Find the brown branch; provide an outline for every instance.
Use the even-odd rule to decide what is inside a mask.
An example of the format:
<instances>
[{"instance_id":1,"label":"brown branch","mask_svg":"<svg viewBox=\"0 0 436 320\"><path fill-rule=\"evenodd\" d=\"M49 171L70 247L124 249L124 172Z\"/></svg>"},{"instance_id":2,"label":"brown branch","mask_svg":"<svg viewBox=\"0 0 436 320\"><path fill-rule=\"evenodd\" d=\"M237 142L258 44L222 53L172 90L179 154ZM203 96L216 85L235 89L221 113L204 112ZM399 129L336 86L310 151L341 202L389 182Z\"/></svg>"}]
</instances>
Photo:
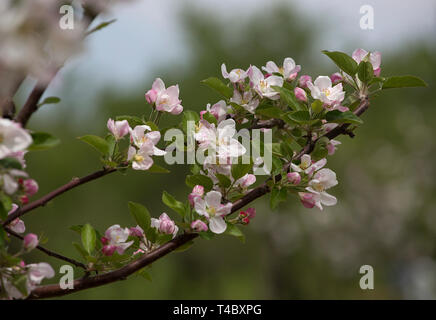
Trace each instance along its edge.
<instances>
[{"instance_id":1,"label":"brown branch","mask_svg":"<svg viewBox=\"0 0 436 320\"><path fill-rule=\"evenodd\" d=\"M171 252L197 237L199 234L191 233L187 233L177 237L139 259L117 270L105 274L79 279L74 281L74 289L68 290L61 289L59 285L48 285L39 287L33 290L29 298L34 299L56 297L118 281L126 278L130 275ZM242 208L249 203L269 192L270 188L267 184L268 179L266 182L254 189L242 198L234 202L232 207L231 214ZM347 124L344 124L337 127L325 135L331 139L341 134L346 134ZM369 106L369 101L365 98L354 112L358 116L367 110ZM300 159L303 155L312 151L316 142L316 141L307 145L298 153L294 159ZM281 174L275 176L276 181L281 180ZM290 162L285 168L289 168Z\"/></svg>"},{"instance_id":2,"label":"brown branch","mask_svg":"<svg viewBox=\"0 0 436 320\"><path fill-rule=\"evenodd\" d=\"M86 270L86 266L82 263L75 260L62 255L48 249L40 245L39 245L35 248L43 252L49 256L65 261L78 267L82 268ZM22 240L24 240L24 237L16 233L10 229L8 228L4 228L6 232L13 236Z\"/></svg>"},{"instance_id":3,"label":"brown branch","mask_svg":"<svg viewBox=\"0 0 436 320\"><path fill-rule=\"evenodd\" d=\"M116 171L118 169L112 168L106 168L81 178L74 178L68 183L58 188L47 194L41 198L22 207L17 209L16 211L9 215L7 219L3 222L3 226L7 226L10 222L35 209L44 205L51 200L67 191L68 191L78 186L94 180Z\"/></svg>"},{"instance_id":4,"label":"brown branch","mask_svg":"<svg viewBox=\"0 0 436 320\"><path fill-rule=\"evenodd\" d=\"M191 233L187 233L177 237L158 248L146 254L142 257L134 261L119 269L103 274L75 280L74 283L74 289L63 289L58 285L48 285L39 287L33 290L28 299L36 299L56 297L103 285L125 279L132 274L171 252L197 237L199 234Z\"/></svg>"}]
</instances>

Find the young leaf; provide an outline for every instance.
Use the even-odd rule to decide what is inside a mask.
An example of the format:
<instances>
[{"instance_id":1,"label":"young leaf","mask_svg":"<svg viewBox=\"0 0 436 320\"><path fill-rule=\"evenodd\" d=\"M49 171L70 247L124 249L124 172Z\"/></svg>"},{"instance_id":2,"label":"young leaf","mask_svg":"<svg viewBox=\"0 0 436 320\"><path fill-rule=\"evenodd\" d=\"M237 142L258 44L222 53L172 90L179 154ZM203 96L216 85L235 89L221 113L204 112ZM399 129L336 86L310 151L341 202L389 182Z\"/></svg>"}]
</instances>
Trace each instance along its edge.
<instances>
[{"instance_id":1,"label":"young leaf","mask_svg":"<svg viewBox=\"0 0 436 320\"><path fill-rule=\"evenodd\" d=\"M256 114L259 115L265 116L269 118L280 118L283 112L280 108L276 107L269 107L271 108L257 109L256 110Z\"/></svg>"},{"instance_id":2,"label":"young leaf","mask_svg":"<svg viewBox=\"0 0 436 320\"><path fill-rule=\"evenodd\" d=\"M87 135L83 136L78 138L78 139L90 145L96 149L98 151L104 155L106 155L109 153L110 149L108 142L104 139L98 136L92 135Z\"/></svg>"},{"instance_id":3,"label":"young leaf","mask_svg":"<svg viewBox=\"0 0 436 320\"><path fill-rule=\"evenodd\" d=\"M367 61L361 61L358 67L358 77L362 82L367 84L368 83L372 80L374 74L373 67L371 63Z\"/></svg>"},{"instance_id":4,"label":"young leaf","mask_svg":"<svg viewBox=\"0 0 436 320\"><path fill-rule=\"evenodd\" d=\"M272 88L276 91L280 93L280 96L282 100L283 101L292 109L295 111L303 110L307 109L296 99L294 92L286 88L277 86L272 86Z\"/></svg>"},{"instance_id":5,"label":"young leaf","mask_svg":"<svg viewBox=\"0 0 436 320\"><path fill-rule=\"evenodd\" d=\"M321 52L323 53L329 57L339 68L348 74L352 76L356 74L358 66L356 61L353 58L342 52L336 51L329 51L325 50Z\"/></svg>"},{"instance_id":6,"label":"young leaf","mask_svg":"<svg viewBox=\"0 0 436 320\"><path fill-rule=\"evenodd\" d=\"M4 158L0 160L0 166L6 169L15 169L22 170L23 168L21 163L15 158Z\"/></svg>"},{"instance_id":7,"label":"young leaf","mask_svg":"<svg viewBox=\"0 0 436 320\"><path fill-rule=\"evenodd\" d=\"M227 176L222 174L216 173L216 176L219 182L219 184L222 188L226 188L230 187L231 183L231 181Z\"/></svg>"},{"instance_id":8,"label":"young leaf","mask_svg":"<svg viewBox=\"0 0 436 320\"><path fill-rule=\"evenodd\" d=\"M40 107L46 104L56 104L60 102L61 100L60 98L56 97L55 97L51 96L53 97L48 97L43 100L42 102L38 104L38 107Z\"/></svg>"},{"instance_id":9,"label":"young leaf","mask_svg":"<svg viewBox=\"0 0 436 320\"><path fill-rule=\"evenodd\" d=\"M154 173L169 173L171 172L167 169L163 167L159 166L155 164L154 164L146 171Z\"/></svg>"},{"instance_id":10,"label":"young leaf","mask_svg":"<svg viewBox=\"0 0 436 320\"><path fill-rule=\"evenodd\" d=\"M196 185L202 185L204 188L206 193L212 189L213 185L213 181L207 176L199 174L195 174L197 175L188 175L186 178L185 182L188 187L192 188Z\"/></svg>"},{"instance_id":11,"label":"young leaf","mask_svg":"<svg viewBox=\"0 0 436 320\"><path fill-rule=\"evenodd\" d=\"M60 142L61 141L57 138L48 133L42 132L33 132L31 134L33 142L32 143L27 150L31 151L44 150L57 146Z\"/></svg>"},{"instance_id":12,"label":"young leaf","mask_svg":"<svg viewBox=\"0 0 436 320\"><path fill-rule=\"evenodd\" d=\"M311 121L310 113L307 111L296 111L288 114L288 117L292 120L298 123L307 123Z\"/></svg>"},{"instance_id":13,"label":"young leaf","mask_svg":"<svg viewBox=\"0 0 436 320\"><path fill-rule=\"evenodd\" d=\"M145 232L150 228L151 220L150 214L147 208L144 206L138 203L133 202L129 202L128 204L129 210L136 222L143 230Z\"/></svg>"},{"instance_id":14,"label":"young leaf","mask_svg":"<svg viewBox=\"0 0 436 320\"><path fill-rule=\"evenodd\" d=\"M276 186L274 186L271 192L270 205L272 209L275 209L278 205L281 201L282 202L286 201L287 193L287 192L286 188L282 188L280 189Z\"/></svg>"},{"instance_id":15,"label":"young leaf","mask_svg":"<svg viewBox=\"0 0 436 320\"><path fill-rule=\"evenodd\" d=\"M233 90L225 85L221 80L215 77L211 77L207 79L202 81L201 82L205 84L211 88L215 90L224 96L225 98L230 99L233 95Z\"/></svg>"},{"instance_id":16,"label":"young leaf","mask_svg":"<svg viewBox=\"0 0 436 320\"><path fill-rule=\"evenodd\" d=\"M342 112L338 110L334 110L326 113L326 119L328 122L339 123L341 123L362 124L363 122L360 118L350 111L348 111Z\"/></svg>"},{"instance_id":17,"label":"young leaf","mask_svg":"<svg viewBox=\"0 0 436 320\"><path fill-rule=\"evenodd\" d=\"M233 236L237 238L243 243L245 243L245 237L243 233L236 225L232 224L228 224L225 233L226 234Z\"/></svg>"},{"instance_id":18,"label":"young leaf","mask_svg":"<svg viewBox=\"0 0 436 320\"><path fill-rule=\"evenodd\" d=\"M178 201L171 195L168 192L164 191L162 195L162 202L167 206L172 209L182 217L184 217L185 212L185 208L183 203L179 201Z\"/></svg>"},{"instance_id":19,"label":"young leaf","mask_svg":"<svg viewBox=\"0 0 436 320\"><path fill-rule=\"evenodd\" d=\"M419 78L414 76L394 76L386 79L383 84L382 89L396 88L407 87L425 87L427 86L426 82Z\"/></svg>"},{"instance_id":20,"label":"young leaf","mask_svg":"<svg viewBox=\"0 0 436 320\"><path fill-rule=\"evenodd\" d=\"M237 164L233 164L231 168L232 177L236 180L244 176L249 172L252 167L252 164L243 164L235 163Z\"/></svg>"},{"instance_id":21,"label":"young leaf","mask_svg":"<svg viewBox=\"0 0 436 320\"><path fill-rule=\"evenodd\" d=\"M82 243L83 247L87 252L89 255L94 250L96 243L96 233L93 227L89 224L85 224L82 229L81 234Z\"/></svg>"}]
</instances>

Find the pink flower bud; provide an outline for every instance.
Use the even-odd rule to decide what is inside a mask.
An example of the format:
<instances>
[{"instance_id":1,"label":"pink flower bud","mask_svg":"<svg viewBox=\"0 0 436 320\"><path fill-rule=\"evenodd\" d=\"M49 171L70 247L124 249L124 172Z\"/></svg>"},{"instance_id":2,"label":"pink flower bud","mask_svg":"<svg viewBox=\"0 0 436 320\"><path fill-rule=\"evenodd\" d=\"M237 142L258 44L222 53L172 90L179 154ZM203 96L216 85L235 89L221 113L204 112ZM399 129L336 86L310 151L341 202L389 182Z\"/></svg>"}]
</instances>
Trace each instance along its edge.
<instances>
[{"instance_id":1,"label":"pink flower bud","mask_svg":"<svg viewBox=\"0 0 436 320\"><path fill-rule=\"evenodd\" d=\"M196 231L199 232L207 231L208 230L208 226L202 221L200 220L196 220L191 223L191 228Z\"/></svg>"},{"instance_id":2,"label":"pink flower bud","mask_svg":"<svg viewBox=\"0 0 436 320\"><path fill-rule=\"evenodd\" d=\"M307 102L307 97L306 93L302 88L298 87L297 86L294 90L294 93L297 99L304 102Z\"/></svg>"},{"instance_id":3,"label":"pink flower bud","mask_svg":"<svg viewBox=\"0 0 436 320\"><path fill-rule=\"evenodd\" d=\"M29 201L29 199L27 195L24 195L20 197L20 202L23 204L27 204Z\"/></svg>"},{"instance_id":4,"label":"pink flower bud","mask_svg":"<svg viewBox=\"0 0 436 320\"><path fill-rule=\"evenodd\" d=\"M300 199L304 207L309 208L313 208L315 205L314 195L311 193L299 193Z\"/></svg>"},{"instance_id":5,"label":"pink flower bud","mask_svg":"<svg viewBox=\"0 0 436 320\"><path fill-rule=\"evenodd\" d=\"M188 199L190 203L191 206L193 207L195 203L195 199L197 198L201 198L203 196L204 192L204 187L200 185L195 185L193 189L191 193L191 194L188 195Z\"/></svg>"},{"instance_id":6,"label":"pink flower bud","mask_svg":"<svg viewBox=\"0 0 436 320\"><path fill-rule=\"evenodd\" d=\"M342 81L343 79L342 75L338 72L334 73L330 76L330 78L331 80L334 85Z\"/></svg>"},{"instance_id":7,"label":"pink flower bud","mask_svg":"<svg viewBox=\"0 0 436 320\"><path fill-rule=\"evenodd\" d=\"M102 253L107 256L109 256L113 255L116 249L116 246L112 245L105 245L102 249Z\"/></svg>"},{"instance_id":8,"label":"pink flower bud","mask_svg":"<svg viewBox=\"0 0 436 320\"><path fill-rule=\"evenodd\" d=\"M169 219L162 219L160 223L160 226L159 231L166 234L173 234L175 230L176 225L175 224L172 220L168 218Z\"/></svg>"},{"instance_id":9,"label":"pink flower bud","mask_svg":"<svg viewBox=\"0 0 436 320\"><path fill-rule=\"evenodd\" d=\"M247 216L249 219L253 219L255 217L256 213L256 209L254 208L249 208L246 210Z\"/></svg>"},{"instance_id":10,"label":"pink flower bud","mask_svg":"<svg viewBox=\"0 0 436 320\"><path fill-rule=\"evenodd\" d=\"M381 68L380 67L374 70L374 76L379 77L380 76Z\"/></svg>"},{"instance_id":11,"label":"pink flower bud","mask_svg":"<svg viewBox=\"0 0 436 320\"><path fill-rule=\"evenodd\" d=\"M135 226L137 227L131 227L129 230L131 236L142 237L144 234L143 229L139 226Z\"/></svg>"},{"instance_id":12,"label":"pink flower bud","mask_svg":"<svg viewBox=\"0 0 436 320\"><path fill-rule=\"evenodd\" d=\"M38 184L35 180L31 179L27 179L23 181L23 185L24 191L29 197L32 196L38 192L39 186L38 188Z\"/></svg>"},{"instance_id":13,"label":"pink flower bud","mask_svg":"<svg viewBox=\"0 0 436 320\"><path fill-rule=\"evenodd\" d=\"M38 246L39 242L37 235L32 233L30 233L23 237L23 245L24 249L28 251L32 250L36 247Z\"/></svg>"},{"instance_id":14,"label":"pink flower bud","mask_svg":"<svg viewBox=\"0 0 436 320\"><path fill-rule=\"evenodd\" d=\"M244 224L249 224L250 220L247 216L246 218L243 218L242 221Z\"/></svg>"},{"instance_id":15,"label":"pink flower bud","mask_svg":"<svg viewBox=\"0 0 436 320\"><path fill-rule=\"evenodd\" d=\"M150 89L145 95L145 97L148 103L151 104L155 103L155 102L157 98L157 93L154 89Z\"/></svg>"},{"instance_id":16,"label":"pink flower bud","mask_svg":"<svg viewBox=\"0 0 436 320\"><path fill-rule=\"evenodd\" d=\"M290 172L287 174L287 178L289 182L295 185L298 185L301 181L301 177L299 173L297 172Z\"/></svg>"},{"instance_id":17,"label":"pink flower bud","mask_svg":"<svg viewBox=\"0 0 436 320\"><path fill-rule=\"evenodd\" d=\"M107 243L109 242L108 238L107 238L103 236L102 238L101 236L101 241L103 245L109 244Z\"/></svg>"},{"instance_id":18,"label":"pink flower bud","mask_svg":"<svg viewBox=\"0 0 436 320\"><path fill-rule=\"evenodd\" d=\"M299 86L302 88L307 88L307 84L310 82L312 82L312 80L311 76L307 75L302 75L299 79Z\"/></svg>"},{"instance_id":19,"label":"pink flower bud","mask_svg":"<svg viewBox=\"0 0 436 320\"><path fill-rule=\"evenodd\" d=\"M127 120L117 121L111 120L113 119L108 119L107 126L108 130L112 133L116 140L120 139L129 133L129 128L130 130L129 124Z\"/></svg>"}]
</instances>

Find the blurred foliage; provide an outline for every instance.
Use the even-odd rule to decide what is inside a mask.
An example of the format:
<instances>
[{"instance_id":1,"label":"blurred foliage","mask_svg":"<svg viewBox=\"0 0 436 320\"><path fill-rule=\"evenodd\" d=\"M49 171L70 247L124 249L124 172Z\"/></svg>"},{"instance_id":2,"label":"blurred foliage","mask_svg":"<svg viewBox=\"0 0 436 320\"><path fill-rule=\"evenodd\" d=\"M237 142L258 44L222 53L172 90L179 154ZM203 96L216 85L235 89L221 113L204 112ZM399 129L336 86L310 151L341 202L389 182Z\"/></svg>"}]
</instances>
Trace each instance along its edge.
<instances>
[{"instance_id":1,"label":"blurred foliage","mask_svg":"<svg viewBox=\"0 0 436 320\"><path fill-rule=\"evenodd\" d=\"M355 138L341 137L342 144L334 157L330 157L328 166L337 172L340 183L332 192L339 200L339 205L322 211L304 209L295 198L273 212L268 207L268 198L255 201L258 215L245 230L247 235L246 245L226 235L210 241L199 239L189 251L169 255L152 265L152 282L134 278L67 296L68 299L246 299L417 298L436 298L436 248L435 175L434 158L436 154L434 120L435 116L433 87L436 67L435 50L415 43L394 53L383 55L382 75L415 74L426 80L431 88L385 91L373 101ZM152 78L159 76L168 84L179 83L184 109L201 110L207 102L216 102L219 97L199 82L210 76L220 76L220 64L225 61L229 69L248 66L249 62L261 67L268 60L279 62L289 55L303 66L302 74L317 76L314 71L327 74L337 71L327 57L313 60L312 44L316 33L322 34L322 28L307 22L286 7L279 7L242 22L237 30L228 28L225 22L207 13L193 10L184 13L184 22L192 55L189 65L157 66ZM128 214L127 201L133 201L145 204L156 218L166 207L160 202L162 190L166 190L181 200L190 192L183 182L188 166L171 166L171 174L164 175L139 172L115 173L66 193L45 207L37 210L24 218L28 229L38 234L44 231L49 240L47 247L79 258L70 242L80 240L67 227L88 222L101 231L114 224L133 226L134 222ZM74 137L86 134L104 134L107 117L126 114L141 115L150 111L142 95L154 79L148 77L137 87L125 92L110 88L99 93L93 110L83 110L76 103L75 81L87 81L85 76L81 79L70 79L64 92L58 93L63 101L58 105L46 106L31 121L29 128L54 133L63 143L52 150L28 154L28 171L40 184L40 196L76 176L82 176L99 169L98 155ZM375 291L362 291L359 287L359 267L367 263L375 268ZM60 263L34 251L29 260L50 262L58 271ZM161 123L172 123L168 115ZM346 50L332 46L330 50Z\"/></svg>"}]
</instances>

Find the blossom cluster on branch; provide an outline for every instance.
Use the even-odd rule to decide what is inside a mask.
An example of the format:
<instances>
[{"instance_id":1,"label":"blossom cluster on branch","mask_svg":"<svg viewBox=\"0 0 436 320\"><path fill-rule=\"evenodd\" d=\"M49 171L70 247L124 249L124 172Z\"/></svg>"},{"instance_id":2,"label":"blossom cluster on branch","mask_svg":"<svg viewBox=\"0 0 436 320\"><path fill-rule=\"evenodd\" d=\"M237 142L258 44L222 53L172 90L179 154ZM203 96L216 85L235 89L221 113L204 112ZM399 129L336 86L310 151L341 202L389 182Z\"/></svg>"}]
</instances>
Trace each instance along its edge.
<instances>
[{"instance_id":1,"label":"blossom cluster on branch","mask_svg":"<svg viewBox=\"0 0 436 320\"><path fill-rule=\"evenodd\" d=\"M323 208L338 203L329 190L338 184L337 176L331 168L326 168L328 156L332 156L341 143L334 139L341 134L354 136L354 130L363 123L360 115L369 108L369 99L374 93L391 88L425 86L424 81L412 76L381 77L381 53L357 49L351 55L336 51L323 51L340 69L330 75L320 75L314 78L300 72L305 69L288 56L279 64L270 60L260 67L252 65L245 69L241 68L228 69L224 63L221 67L222 80L213 76L201 82L219 93L223 99L207 104L201 112L186 110L182 103L178 84L168 86L158 77L145 94L148 115L125 115L107 120L107 136L85 135L79 138L100 153L103 169L83 178L78 178L29 204L29 198L38 192L38 185L24 170L26 166L24 156L27 151L40 150L55 146L59 142L48 133L29 131L22 126L43 102L30 100L24 107L26 118L0 119L0 267L0 296L9 299L51 296L65 294L59 286L39 287L42 279L54 277L54 271L48 263L26 264L21 256L35 248L83 269L86 275L79 290L119 280L133 273L149 278L148 269L152 262L174 250L188 249L196 236L209 240L225 233L244 241L243 227L256 217L256 207L245 208L254 200L270 192L271 210L292 196L307 208ZM175 153L191 159L190 172L185 181L189 191L184 200L179 200L164 190L161 201L172 211L151 214L143 204L128 202L128 209L134 221L130 227L122 227L118 224L110 226L102 233L87 222L70 227L80 236L80 243L73 244L81 257L80 262L53 252L41 246L41 238L32 233L20 236L26 231L22 216L71 189L115 171L139 170L168 175L169 170L159 165L158 157L170 160ZM176 117L180 115L180 124L171 128L162 128L161 123L165 117ZM10 252L10 235L22 239L22 248L17 252ZM0 53L10 47L14 50L13 36L7 39L13 43L0 43ZM0 57L0 72L3 64L12 70L21 63L4 62ZM0 12L11 5L8 1L0 6ZM3 30L0 21L0 35Z\"/></svg>"}]
</instances>

